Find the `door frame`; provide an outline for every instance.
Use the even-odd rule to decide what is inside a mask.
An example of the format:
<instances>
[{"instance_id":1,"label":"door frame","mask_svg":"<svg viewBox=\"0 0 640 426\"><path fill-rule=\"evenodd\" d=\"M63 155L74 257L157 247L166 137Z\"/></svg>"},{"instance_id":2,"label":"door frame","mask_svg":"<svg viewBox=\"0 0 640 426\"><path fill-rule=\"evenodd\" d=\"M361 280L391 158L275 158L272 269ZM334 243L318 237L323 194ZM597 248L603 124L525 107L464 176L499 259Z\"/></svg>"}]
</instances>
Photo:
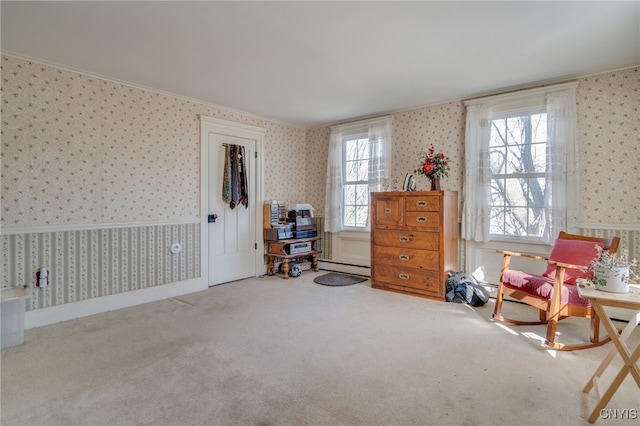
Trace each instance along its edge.
<instances>
[{"instance_id":1,"label":"door frame","mask_svg":"<svg viewBox=\"0 0 640 426\"><path fill-rule=\"evenodd\" d=\"M201 159L200 175L201 181L200 190L201 256L201 276L206 282L208 287L210 273L209 268L209 249L208 242L209 226L208 222L209 192L209 183L208 174L210 169L209 158L209 133L213 133L254 140L256 144L257 157L255 163L255 205L248 207L255 209L256 242L257 248L255 252L255 266L256 276L262 275L261 270L265 270L264 259L264 244L261 231L263 227L263 210L260 206L264 191L263 185L264 179L264 142L266 129L260 127L243 124L220 119L199 115L201 127L201 147L200 151Z\"/></svg>"}]
</instances>

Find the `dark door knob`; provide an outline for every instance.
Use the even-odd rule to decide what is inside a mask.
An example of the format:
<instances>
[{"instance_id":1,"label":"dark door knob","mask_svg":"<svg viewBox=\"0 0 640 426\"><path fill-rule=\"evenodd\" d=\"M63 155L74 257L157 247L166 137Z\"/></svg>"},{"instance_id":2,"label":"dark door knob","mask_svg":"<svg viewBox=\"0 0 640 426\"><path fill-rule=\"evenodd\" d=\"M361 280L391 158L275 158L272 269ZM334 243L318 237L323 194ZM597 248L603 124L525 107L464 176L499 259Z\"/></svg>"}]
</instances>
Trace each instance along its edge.
<instances>
[{"instance_id":1,"label":"dark door knob","mask_svg":"<svg viewBox=\"0 0 640 426\"><path fill-rule=\"evenodd\" d=\"M208 215L208 223L215 223L218 216L217 214L212 214Z\"/></svg>"}]
</instances>

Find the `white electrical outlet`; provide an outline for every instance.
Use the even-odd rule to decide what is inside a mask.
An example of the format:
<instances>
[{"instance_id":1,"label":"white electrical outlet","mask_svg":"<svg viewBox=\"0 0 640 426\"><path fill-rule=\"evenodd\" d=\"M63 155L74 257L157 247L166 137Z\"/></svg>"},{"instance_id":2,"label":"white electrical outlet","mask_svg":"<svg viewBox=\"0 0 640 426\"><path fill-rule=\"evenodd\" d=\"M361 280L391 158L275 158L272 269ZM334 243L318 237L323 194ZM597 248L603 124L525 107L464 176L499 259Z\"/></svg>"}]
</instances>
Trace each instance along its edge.
<instances>
[{"instance_id":1,"label":"white electrical outlet","mask_svg":"<svg viewBox=\"0 0 640 426\"><path fill-rule=\"evenodd\" d=\"M42 267L39 272L38 275L38 279L37 286L40 288L44 288L48 287L48 279L49 273L47 268L46 267Z\"/></svg>"}]
</instances>

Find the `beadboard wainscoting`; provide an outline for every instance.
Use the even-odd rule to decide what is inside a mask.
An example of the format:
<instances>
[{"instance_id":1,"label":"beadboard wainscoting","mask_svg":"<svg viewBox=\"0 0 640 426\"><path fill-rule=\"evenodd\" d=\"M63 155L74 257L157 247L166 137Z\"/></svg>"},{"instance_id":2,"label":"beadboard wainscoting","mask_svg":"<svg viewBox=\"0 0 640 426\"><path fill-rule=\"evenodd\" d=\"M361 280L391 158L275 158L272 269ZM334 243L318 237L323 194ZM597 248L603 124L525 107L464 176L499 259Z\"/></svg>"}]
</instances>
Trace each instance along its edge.
<instances>
[{"instance_id":1,"label":"beadboard wainscoting","mask_svg":"<svg viewBox=\"0 0 640 426\"><path fill-rule=\"evenodd\" d=\"M22 229L3 229L2 242L2 287L28 286L30 296L27 302L27 311L37 310L179 282L191 280L201 276L201 256L200 221L183 223L168 223L148 225L128 225L87 227L83 229L51 228L35 232ZM49 285L45 288L36 287L36 277L41 267L47 267L49 271ZM175 242L181 245L180 252L173 254L170 249Z\"/></svg>"},{"instance_id":2,"label":"beadboard wainscoting","mask_svg":"<svg viewBox=\"0 0 640 426\"><path fill-rule=\"evenodd\" d=\"M318 235L323 238L317 242L318 251L319 250L323 252L318 255L319 260L332 260L332 233L325 231L325 222L324 217L320 216L316 216L316 224Z\"/></svg>"}]
</instances>

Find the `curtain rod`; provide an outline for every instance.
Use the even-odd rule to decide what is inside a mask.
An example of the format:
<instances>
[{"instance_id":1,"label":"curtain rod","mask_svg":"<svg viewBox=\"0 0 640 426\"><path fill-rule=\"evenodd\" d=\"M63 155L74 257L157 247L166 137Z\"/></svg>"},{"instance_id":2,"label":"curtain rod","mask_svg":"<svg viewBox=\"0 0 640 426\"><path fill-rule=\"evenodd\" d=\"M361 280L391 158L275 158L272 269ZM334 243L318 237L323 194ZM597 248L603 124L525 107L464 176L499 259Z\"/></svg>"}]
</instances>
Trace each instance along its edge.
<instances>
[{"instance_id":1,"label":"curtain rod","mask_svg":"<svg viewBox=\"0 0 640 426\"><path fill-rule=\"evenodd\" d=\"M570 82L551 85L528 89L524 89L476 98L463 101L465 106L476 105L484 103L490 103L515 99L522 96L545 95L551 92L570 89L575 89L578 85L577 81Z\"/></svg>"},{"instance_id":2,"label":"curtain rod","mask_svg":"<svg viewBox=\"0 0 640 426\"><path fill-rule=\"evenodd\" d=\"M384 115L386 116L381 116L352 122L348 122L340 124L335 125L330 127L332 130L346 127L357 126L363 125L382 120L388 120L393 118L393 115Z\"/></svg>"}]
</instances>

